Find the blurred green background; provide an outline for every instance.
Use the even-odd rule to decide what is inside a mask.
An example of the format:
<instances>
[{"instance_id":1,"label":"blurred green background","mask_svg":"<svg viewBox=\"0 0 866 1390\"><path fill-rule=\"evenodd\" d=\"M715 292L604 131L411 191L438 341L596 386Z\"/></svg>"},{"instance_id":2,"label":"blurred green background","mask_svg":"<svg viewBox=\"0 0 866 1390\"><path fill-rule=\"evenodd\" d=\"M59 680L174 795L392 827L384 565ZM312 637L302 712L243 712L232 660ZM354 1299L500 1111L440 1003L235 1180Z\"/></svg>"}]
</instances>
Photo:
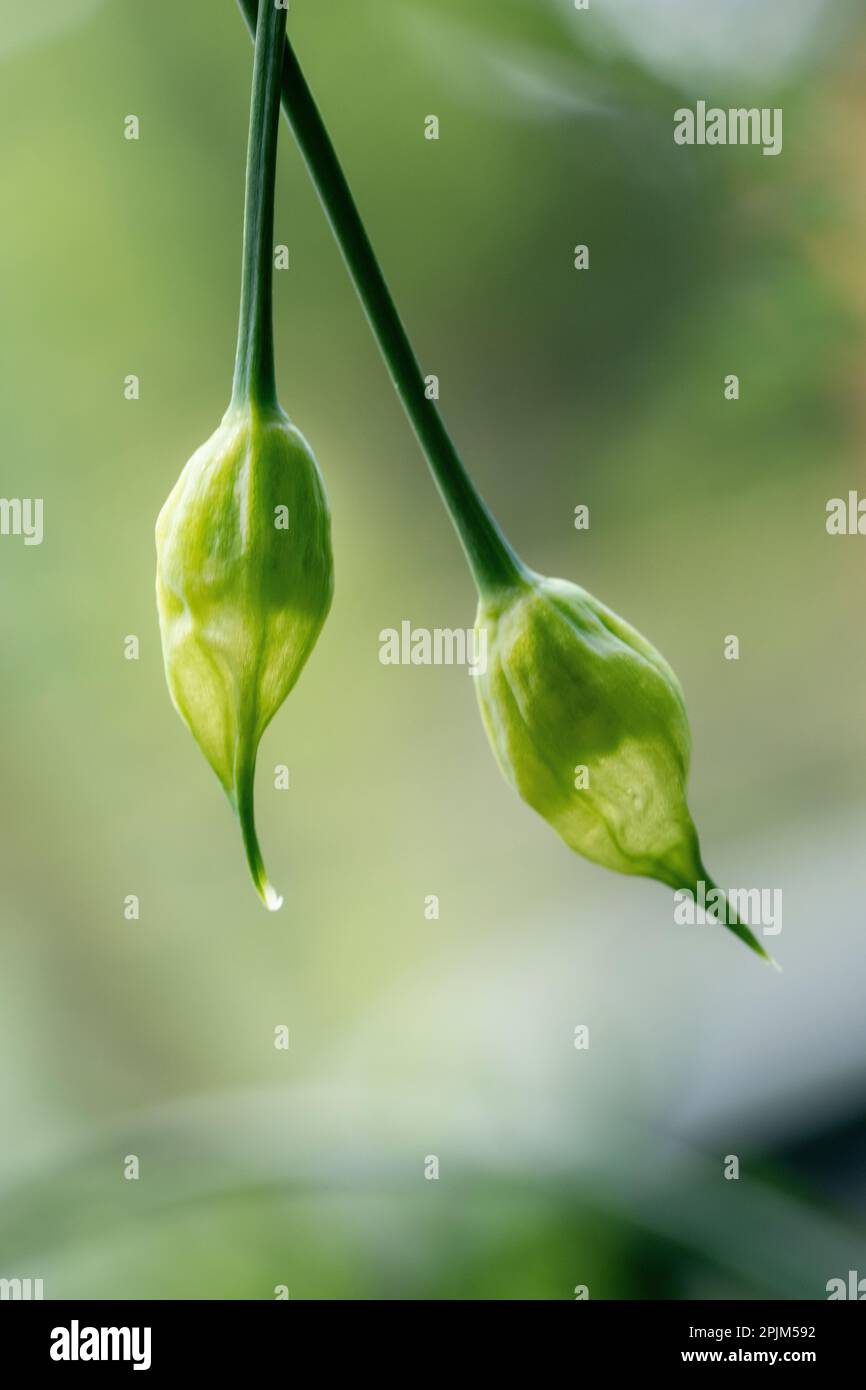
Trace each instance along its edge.
<instances>
[{"instance_id":1,"label":"blurred green background","mask_svg":"<svg viewBox=\"0 0 866 1390\"><path fill-rule=\"evenodd\" d=\"M154 602L153 522L182 465L225 410L233 363L252 48L233 0L46 0L36 8L0 0L2 495L45 498L44 545L0 538L4 736L0 744L0 1277L43 1277L46 1298L270 1298L281 1284L297 1299L568 1299L583 1284L593 1298L824 1297L827 1279L866 1269L866 944L863 931L866 752L862 540L826 536L825 501L864 484L866 15L840 0L762 0L762 4L611 0L578 14L569 0L293 0L288 24L425 369L440 376L442 410L483 492L529 564L584 584L656 642L683 680L694 731L691 803L717 881L784 890L777 977L722 930L674 927L672 897L657 885L612 877L573 856L499 779L464 669L380 666L380 629L472 625L475 591L286 127L279 157L276 240L290 245L291 267L275 279L278 376L283 403L315 447L333 502L337 589L332 613L305 675L265 737L259 759L258 818L266 861L287 903L272 917L257 904L227 802L167 698ZM672 111L697 102L784 108L784 152L674 147ZM573 270L575 244L590 245L591 271ZM722 659L726 634L740 636L740 662ZM741 376L740 402L722 398L729 372ZM141 140L123 139L125 115L140 116ZM277 763L290 766L290 791L272 788ZM576 504L590 505L590 530L574 531ZM140 376L141 400L124 400L126 374ZM125 895L140 896L140 921L124 920ZM439 142L422 138L429 113L440 116ZM126 635L140 637L140 661L124 660ZM440 896L440 920L425 920L425 895ZM729 1154L740 1157L739 1182L722 1175ZM289 1026L290 1050L274 1049L276 1026ZM590 1049L574 1049L577 1025L590 1027Z\"/></svg>"}]
</instances>

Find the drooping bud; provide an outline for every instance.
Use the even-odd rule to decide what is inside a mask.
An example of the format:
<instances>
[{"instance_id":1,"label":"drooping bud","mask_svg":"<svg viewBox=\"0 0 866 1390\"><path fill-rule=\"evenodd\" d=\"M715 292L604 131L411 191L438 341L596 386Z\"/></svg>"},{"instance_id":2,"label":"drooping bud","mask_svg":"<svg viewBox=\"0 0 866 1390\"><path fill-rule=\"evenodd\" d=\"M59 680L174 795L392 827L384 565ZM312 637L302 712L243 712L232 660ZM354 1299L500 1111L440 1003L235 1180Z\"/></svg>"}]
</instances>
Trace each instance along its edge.
<instances>
[{"instance_id":1,"label":"drooping bud","mask_svg":"<svg viewBox=\"0 0 866 1390\"><path fill-rule=\"evenodd\" d=\"M294 685L316 641L329 610L333 588L329 509L321 474L307 442L282 413L230 408L216 433L188 460L157 521L157 598L167 680L174 703L224 787L239 818L250 869L256 887L269 909L282 903L266 878L254 828L253 785L257 749L265 728Z\"/></svg>"},{"instance_id":2,"label":"drooping bud","mask_svg":"<svg viewBox=\"0 0 866 1390\"><path fill-rule=\"evenodd\" d=\"M475 679L483 722L502 773L525 801L547 821L573 850L610 870L657 879L675 889L695 890L700 879L712 883L703 867L697 834L685 799L691 742L683 695L675 673L655 648L636 630L579 586L525 571L520 581L488 593L480 602L475 628L486 631L487 669ZM737 921L731 928L762 956L769 959L748 928Z\"/></svg>"},{"instance_id":3,"label":"drooping bud","mask_svg":"<svg viewBox=\"0 0 866 1390\"><path fill-rule=\"evenodd\" d=\"M174 703L224 787L239 818L250 871L259 895L271 910L283 902L267 880L255 831L253 798L256 753L265 728L294 685L316 641L330 607L333 583L329 509L323 481L309 445L279 406L276 391L272 318L274 187L286 21L286 8L262 3L256 13L255 54L247 162L241 302L232 402L218 429L187 462L157 521L157 599L167 680Z\"/></svg>"}]
</instances>

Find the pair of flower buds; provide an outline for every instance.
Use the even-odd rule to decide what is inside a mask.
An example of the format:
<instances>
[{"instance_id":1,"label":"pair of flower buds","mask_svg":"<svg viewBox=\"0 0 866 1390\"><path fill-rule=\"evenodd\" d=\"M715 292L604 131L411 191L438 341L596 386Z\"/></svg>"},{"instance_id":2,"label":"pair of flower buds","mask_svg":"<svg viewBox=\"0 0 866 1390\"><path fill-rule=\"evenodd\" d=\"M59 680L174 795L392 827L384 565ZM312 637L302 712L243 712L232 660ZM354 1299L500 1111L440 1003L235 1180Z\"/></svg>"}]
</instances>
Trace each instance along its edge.
<instances>
[{"instance_id":1,"label":"pair of flower buds","mask_svg":"<svg viewBox=\"0 0 866 1390\"><path fill-rule=\"evenodd\" d=\"M305 439L282 413L249 406L230 409L216 432L190 459L159 516L157 593L166 672L173 701L221 782L239 818L252 879L267 907L282 903L265 876L254 825L253 786L257 749L264 730L294 686L316 642L330 608L333 586L329 504L318 465ZM500 768L519 795L553 827L569 847L597 864L627 874L648 876L680 890L708 880L686 799L691 737L681 688L669 664L639 632L580 587L520 569L511 581L480 597L475 630L486 633L487 667L474 681L485 728ZM289 526L277 525L288 507Z\"/></svg>"},{"instance_id":2,"label":"pair of flower buds","mask_svg":"<svg viewBox=\"0 0 866 1390\"><path fill-rule=\"evenodd\" d=\"M691 740L682 691L672 668L640 633L577 585L538 576L516 558L464 473L463 481L477 520L451 513L465 542L473 524L478 527L478 554L492 545L502 563L473 566L480 593L475 629L486 637L487 666L474 682L486 731L502 772L521 797L552 826L570 848L601 866L693 891L707 876L686 799ZM172 699L222 784L238 817L253 882L266 905L274 910L282 901L267 880L254 826L253 787L257 750L264 730L297 681L327 617L334 587L329 504L319 468L307 442L277 404L275 391L243 389L244 378L217 432L191 457L159 515L157 594L166 673ZM265 88L268 41L283 42L279 21L260 6L254 85L273 118L273 93ZM263 251L270 253L267 226L256 225L265 293L270 293ZM736 922L732 927L759 955L766 955L746 926ZM249 158L255 157L253 115ZM248 165L248 224L251 197Z\"/></svg>"}]
</instances>

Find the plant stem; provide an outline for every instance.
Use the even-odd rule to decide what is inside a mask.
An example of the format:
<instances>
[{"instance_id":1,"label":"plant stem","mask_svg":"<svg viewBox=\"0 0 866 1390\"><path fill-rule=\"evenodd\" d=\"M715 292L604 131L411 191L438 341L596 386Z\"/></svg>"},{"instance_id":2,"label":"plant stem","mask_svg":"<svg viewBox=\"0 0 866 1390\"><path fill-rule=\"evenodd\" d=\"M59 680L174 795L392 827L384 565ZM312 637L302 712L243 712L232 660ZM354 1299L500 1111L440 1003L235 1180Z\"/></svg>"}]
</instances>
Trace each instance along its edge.
<instances>
[{"instance_id":1,"label":"plant stem","mask_svg":"<svg viewBox=\"0 0 866 1390\"><path fill-rule=\"evenodd\" d=\"M479 593L485 598L522 581L527 571L504 536L465 469L435 403L426 397L424 377L383 275L326 128L290 43L286 40L282 69L282 107L325 211L395 387L418 438L439 491L462 544ZM237 0L251 33L256 27L257 0Z\"/></svg>"},{"instance_id":2,"label":"plant stem","mask_svg":"<svg viewBox=\"0 0 866 1390\"><path fill-rule=\"evenodd\" d=\"M285 9L277 9L273 0L264 0L258 10L258 22L254 22L255 52L246 172L246 187L240 316L232 398L235 408L250 403L266 410L277 407L273 336L272 307L274 198L280 103L280 84L287 15Z\"/></svg>"}]
</instances>

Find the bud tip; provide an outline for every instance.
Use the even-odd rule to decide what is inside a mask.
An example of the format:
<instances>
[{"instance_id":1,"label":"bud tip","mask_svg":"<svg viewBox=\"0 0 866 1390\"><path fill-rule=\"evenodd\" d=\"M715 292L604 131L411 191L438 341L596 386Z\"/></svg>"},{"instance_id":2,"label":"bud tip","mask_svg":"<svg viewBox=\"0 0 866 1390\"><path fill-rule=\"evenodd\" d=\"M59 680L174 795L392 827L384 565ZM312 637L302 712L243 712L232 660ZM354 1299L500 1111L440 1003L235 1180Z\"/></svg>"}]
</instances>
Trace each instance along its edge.
<instances>
[{"instance_id":1,"label":"bud tip","mask_svg":"<svg viewBox=\"0 0 866 1390\"><path fill-rule=\"evenodd\" d=\"M270 911L274 912L280 909L283 903L283 897L269 884L264 884L264 901L266 908Z\"/></svg>"}]
</instances>

